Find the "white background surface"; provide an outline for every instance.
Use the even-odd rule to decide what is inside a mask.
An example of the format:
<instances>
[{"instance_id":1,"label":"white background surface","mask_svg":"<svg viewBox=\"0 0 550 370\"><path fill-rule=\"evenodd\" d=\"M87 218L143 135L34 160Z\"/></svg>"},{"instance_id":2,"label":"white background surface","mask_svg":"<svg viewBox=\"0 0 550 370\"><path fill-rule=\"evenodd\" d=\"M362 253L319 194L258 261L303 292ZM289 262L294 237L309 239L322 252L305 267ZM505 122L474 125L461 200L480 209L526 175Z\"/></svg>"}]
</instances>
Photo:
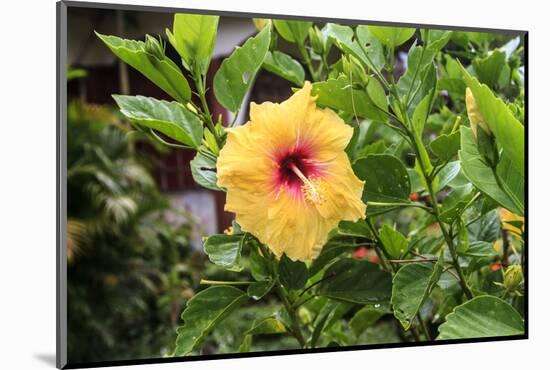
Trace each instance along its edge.
<instances>
[{"instance_id":1,"label":"white background surface","mask_svg":"<svg viewBox=\"0 0 550 370\"><path fill-rule=\"evenodd\" d=\"M0 334L1 342L0 369L37 369L54 367L55 347L55 138L55 2L51 0L7 0L1 4L0 40L0 252ZM413 1L409 0L361 1L354 0L314 1L279 0L274 1L234 0L228 1L200 0L126 0L135 4L286 14L291 14L372 20L501 28L529 29L529 135L530 291L530 340L524 341L484 343L336 353L140 366L132 369L244 369L249 368L274 369L289 368L294 369L391 368L451 370L457 368L498 369L543 368L548 353L550 332L548 316L550 246L548 242L549 173L548 154L550 125L548 118L550 43L548 12L542 1L440 1Z\"/></svg>"}]
</instances>

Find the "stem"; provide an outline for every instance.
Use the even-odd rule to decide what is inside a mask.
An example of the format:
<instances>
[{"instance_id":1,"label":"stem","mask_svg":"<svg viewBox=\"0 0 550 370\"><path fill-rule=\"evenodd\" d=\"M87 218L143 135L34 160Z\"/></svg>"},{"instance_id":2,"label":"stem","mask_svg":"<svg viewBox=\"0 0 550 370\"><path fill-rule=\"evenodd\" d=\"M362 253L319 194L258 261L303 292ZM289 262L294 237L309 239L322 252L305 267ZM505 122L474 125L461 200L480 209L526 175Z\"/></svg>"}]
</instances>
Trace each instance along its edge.
<instances>
[{"instance_id":1,"label":"stem","mask_svg":"<svg viewBox=\"0 0 550 370\"><path fill-rule=\"evenodd\" d=\"M201 279L200 284L203 285L248 285L253 283L254 282L248 281L221 281L213 280Z\"/></svg>"},{"instance_id":2,"label":"stem","mask_svg":"<svg viewBox=\"0 0 550 370\"><path fill-rule=\"evenodd\" d=\"M298 46L299 51L303 61L305 62L312 79L315 83L318 79L318 78L317 74L314 69L309 55L303 43L299 43Z\"/></svg>"},{"instance_id":3,"label":"stem","mask_svg":"<svg viewBox=\"0 0 550 370\"><path fill-rule=\"evenodd\" d=\"M416 330L412 325L410 328L410 330L416 342L420 342L421 341L420 336L419 336L417 331Z\"/></svg>"},{"instance_id":4,"label":"stem","mask_svg":"<svg viewBox=\"0 0 550 370\"><path fill-rule=\"evenodd\" d=\"M259 243L259 247L264 257L270 261L269 265L269 269L272 276L276 281L275 287L277 295L281 300L288 314L291 321L291 325L290 332L296 339L299 343L302 348L306 348L306 341L303 336L300 326L300 322L295 309L289 300L287 292L278 280L278 276L276 267L274 264L275 260L273 256L265 246L261 243Z\"/></svg>"},{"instance_id":5,"label":"stem","mask_svg":"<svg viewBox=\"0 0 550 370\"><path fill-rule=\"evenodd\" d=\"M467 284L465 277L461 268L459 264L458 255L456 249L450 236L445 226L440 218L437 202L437 200L431 195L433 202L432 203L434 207L435 217L439 225L452 257L452 262L460 280L460 284L464 293L468 299L472 299L473 295L470 289ZM430 194L434 193L433 192L431 182L429 185L430 190Z\"/></svg>"},{"instance_id":6,"label":"stem","mask_svg":"<svg viewBox=\"0 0 550 370\"><path fill-rule=\"evenodd\" d=\"M206 100L206 82L201 73L197 70L193 75L193 77L197 90L198 95L201 103L202 109L206 118L206 123L209 129L214 136L219 148L222 146L221 141L217 133L208 104Z\"/></svg>"},{"instance_id":7,"label":"stem","mask_svg":"<svg viewBox=\"0 0 550 370\"><path fill-rule=\"evenodd\" d=\"M326 52L323 52L323 54L321 58L322 64L321 63L322 69L320 69L320 72L322 71L324 72L322 76L323 76L324 79L327 76L330 69L328 63ZM320 74L319 72L319 77L321 77L321 72Z\"/></svg>"},{"instance_id":8,"label":"stem","mask_svg":"<svg viewBox=\"0 0 550 370\"><path fill-rule=\"evenodd\" d=\"M240 111L241 110L237 110L234 115L234 117L231 123L230 124L231 129L235 124L238 118Z\"/></svg>"},{"instance_id":9,"label":"stem","mask_svg":"<svg viewBox=\"0 0 550 370\"><path fill-rule=\"evenodd\" d=\"M457 130L460 125L461 120L461 116L459 114L455 120L454 124L452 128L451 133L452 134Z\"/></svg>"},{"instance_id":10,"label":"stem","mask_svg":"<svg viewBox=\"0 0 550 370\"><path fill-rule=\"evenodd\" d=\"M438 259L436 258L423 258L419 259L389 259L388 261L392 263L425 263L427 262L432 263L437 262Z\"/></svg>"},{"instance_id":11,"label":"stem","mask_svg":"<svg viewBox=\"0 0 550 370\"><path fill-rule=\"evenodd\" d=\"M468 299L473 298L473 294L468 286L459 263L457 251L456 250L451 237L446 227L440 217L438 203L432 180L429 175L420 158L420 154L419 145L423 145L417 142L415 135L412 136L413 148L418 159L419 166L425 181L432 202L433 214L440 228L450 252L453 265L460 279L460 284L464 293Z\"/></svg>"},{"instance_id":12,"label":"stem","mask_svg":"<svg viewBox=\"0 0 550 370\"><path fill-rule=\"evenodd\" d=\"M277 293L282 301L289 315L291 322L292 335L296 338L302 348L306 348L306 342L303 336L301 331L298 317L295 309L289 301L286 292L282 286L278 281L276 285Z\"/></svg>"},{"instance_id":13,"label":"stem","mask_svg":"<svg viewBox=\"0 0 550 370\"><path fill-rule=\"evenodd\" d=\"M419 312L418 312L416 316L421 325L421 327L425 336L427 341L431 341L432 339L427 326L424 320L423 321Z\"/></svg>"},{"instance_id":14,"label":"stem","mask_svg":"<svg viewBox=\"0 0 550 370\"><path fill-rule=\"evenodd\" d=\"M390 50L390 60L389 64L390 72L390 80L393 86L394 84L395 86L395 51L394 47L391 47Z\"/></svg>"},{"instance_id":15,"label":"stem","mask_svg":"<svg viewBox=\"0 0 550 370\"><path fill-rule=\"evenodd\" d=\"M453 266L449 266L447 267L442 271L445 272L449 272L449 274L450 274L458 281L460 281L460 279L456 273L452 271L451 272L451 268L453 268Z\"/></svg>"},{"instance_id":16,"label":"stem","mask_svg":"<svg viewBox=\"0 0 550 370\"><path fill-rule=\"evenodd\" d=\"M502 265L506 267L509 263L509 256L510 242L508 236L508 232L506 229L502 229L503 250Z\"/></svg>"},{"instance_id":17,"label":"stem","mask_svg":"<svg viewBox=\"0 0 550 370\"><path fill-rule=\"evenodd\" d=\"M422 209L432 213L432 209L428 207L421 204L413 203L403 203L397 202L393 203L379 202L373 202L369 201L368 200L367 205L376 206L386 206L407 207L414 207Z\"/></svg>"},{"instance_id":18,"label":"stem","mask_svg":"<svg viewBox=\"0 0 550 370\"><path fill-rule=\"evenodd\" d=\"M422 47L418 68L416 68L415 72L407 93L405 97L406 101L405 108L408 109L409 104L412 99L410 96L419 71L422 63L426 46ZM417 93L413 94L416 95L416 94Z\"/></svg>"},{"instance_id":19,"label":"stem","mask_svg":"<svg viewBox=\"0 0 550 370\"><path fill-rule=\"evenodd\" d=\"M393 265L386 260L391 257L387 251L380 238L378 232L374 226L369 218L365 218L368 226L377 240L377 244L374 245L375 252L380 259L384 268L388 271L396 272ZM379 248L382 252L380 254Z\"/></svg>"}]
</instances>

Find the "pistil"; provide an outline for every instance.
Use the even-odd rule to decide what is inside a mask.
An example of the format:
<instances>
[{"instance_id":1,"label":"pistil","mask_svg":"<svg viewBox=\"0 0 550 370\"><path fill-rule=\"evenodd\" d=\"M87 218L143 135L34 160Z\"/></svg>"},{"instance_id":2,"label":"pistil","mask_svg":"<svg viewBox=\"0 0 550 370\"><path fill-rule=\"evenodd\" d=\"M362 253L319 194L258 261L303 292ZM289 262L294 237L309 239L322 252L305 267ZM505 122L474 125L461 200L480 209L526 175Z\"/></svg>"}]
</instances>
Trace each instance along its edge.
<instances>
[{"instance_id":1,"label":"pistil","mask_svg":"<svg viewBox=\"0 0 550 370\"><path fill-rule=\"evenodd\" d=\"M295 173L302 182L302 190L304 194L308 200L315 204L321 204L324 198L321 193L321 183L315 180L311 180L306 177L302 172L294 163L290 163L289 166L291 170Z\"/></svg>"}]
</instances>

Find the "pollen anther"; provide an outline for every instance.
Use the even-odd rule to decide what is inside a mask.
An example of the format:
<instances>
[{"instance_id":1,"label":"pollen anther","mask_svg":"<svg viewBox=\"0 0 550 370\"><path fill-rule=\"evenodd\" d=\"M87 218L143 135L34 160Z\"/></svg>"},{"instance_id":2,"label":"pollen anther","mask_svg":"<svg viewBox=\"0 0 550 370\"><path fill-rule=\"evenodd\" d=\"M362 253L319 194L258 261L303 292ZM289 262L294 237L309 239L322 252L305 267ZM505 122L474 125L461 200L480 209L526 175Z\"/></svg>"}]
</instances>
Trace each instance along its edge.
<instances>
[{"instance_id":1,"label":"pollen anther","mask_svg":"<svg viewBox=\"0 0 550 370\"><path fill-rule=\"evenodd\" d=\"M290 163L290 168L300 179L304 183L301 187L302 192L307 200L317 205L322 204L326 200L323 194L324 186L322 179L314 178L308 179L300 170L296 165Z\"/></svg>"}]
</instances>

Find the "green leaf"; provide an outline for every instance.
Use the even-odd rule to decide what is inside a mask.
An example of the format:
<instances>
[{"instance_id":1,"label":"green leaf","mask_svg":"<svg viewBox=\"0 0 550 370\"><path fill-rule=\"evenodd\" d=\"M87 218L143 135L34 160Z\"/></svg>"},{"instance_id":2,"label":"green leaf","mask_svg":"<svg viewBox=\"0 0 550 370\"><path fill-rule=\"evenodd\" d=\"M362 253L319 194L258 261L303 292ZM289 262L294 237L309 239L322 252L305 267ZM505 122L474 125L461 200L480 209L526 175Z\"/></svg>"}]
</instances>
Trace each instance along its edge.
<instances>
[{"instance_id":1,"label":"green leaf","mask_svg":"<svg viewBox=\"0 0 550 370\"><path fill-rule=\"evenodd\" d=\"M463 73L466 83L473 93L478 108L485 121L496 138L497 142L501 145L504 153L510 160L512 164L523 177L524 171L524 127L515 117L503 100L495 96L491 90L485 85L481 85L475 78L471 77L467 71L463 69Z\"/></svg>"},{"instance_id":2,"label":"green leaf","mask_svg":"<svg viewBox=\"0 0 550 370\"><path fill-rule=\"evenodd\" d=\"M408 242L404 235L398 231L393 229L390 225L384 224L380 231L380 239L389 254L393 258L399 258L403 253L407 251L408 247Z\"/></svg>"},{"instance_id":3,"label":"green leaf","mask_svg":"<svg viewBox=\"0 0 550 370\"><path fill-rule=\"evenodd\" d=\"M472 184L467 184L462 186L455 188L443 201L440 213L440 217L444 222L451 223L458 217L462 210L468 203L473 197L472 188Z\"/></svg>"},{"instance_id":4,"label":"green leaf","mask_svg":"<svg viewBox=\"0 0 550 370\"><path fill-rule=\"evenodd\" d=\"M475 72L480 82L486 84L490 86L496 86L498 82L501 73L504 67L506 62L506 58L505 53L495 49L492 53L484 58L477 57L472 61L472 65Z\"/></svg>"},{"instance_id":5,"label":"green leaf","mask_svg":"<svg viewBox=\"0 0 550 370\"><path fill-rule=\"evenodd\" d=\"M336 79L329 79L325 81L312 83L312 95L318 96L316 103L322 107L328 107L335 110L341 110L352 115L356 115L363 118L368 118L379 121L384 121L388 116L378 109L378 106L364 90L353 88L347 76L342 75Z\"/></svg>"},{"instance_id":6,"label":"green leaf","mask_svg":"<svg viewBox=\"0 0 550 370\"><path fill-rule=\"evenodd\" d=\"M371 77L368 80L366 88L368 96L369 96L375 105L385 111L388 111L388 106L387 99L385 91L380 82L376 79Z\"/></svg>"},{"instance_id":7,"label":"green leaf","mask_svg":"<svg viewBox=\"0 0 550 370\"><path fill-rule=\"evenodd\" d=\"M490 337L518 335L524 334L524 323L520 315L515 309L502 299L493 296L485 295L476 297L457 307L446 317L446 321L439 327L439 335L437 339L441 340L448 339Z\"/></svg>"},{"instance_id":8,"label":"green leaf","mask_svg":"<svg viewBox=\"0 0 550 370\"><path fill-rule=\"evenodd\" d=\"M358 337L369 327L373 325L383 316L387 313L387 311L375 307L371 305L367 305L357 312L351 319L349 324L353 331L356 337Z\"/></svg>"},{"instance_id":9,"label":"green leaf","mask_svg":"<svg viewBox=\"0 0 550 370\"><path fill-rule=\"evenodd\" d=\"M196 149L198 148L202 140L203 130L202 122L192 113L181 104L176 102L169 102L148 97L140 96L133 96L113 95L113 97L119 107L122 114L135 124L143 128L154 129L175 140Z\"/></svg>"},{"instance_id":10,"label":"green leaf","mask_svg":"<svg viewBox=\"0 0 550 370\"><path fill-rule=\"evenodd\" d=\"M323 27L322 31L326 36L330 40L337 45L340 49L342 45L348 45L348 46L352 43L354 32L351 27L334 23L328 23Z\"/></svg>"},{"instance_id":11,"label":"green leaf","mask_svg":"<svg viewBox=\"0 0 550 370\"><path fill-rule=\"evenodd\" d=\"M316 259L314 259L309 269L309 275L313 276L320 272L323 268L330 264L332 261L345 252L349 252L354 250L358 247L351 242L331 240L324 246L319 255Z\"/></svg>"},{"instance_id":12,"label":"green leaf","mask_svg":"<svg viewBox=\"0 0 550 370\"><path fill-rule=\"evenodd\" d=\"M255 300L259 300L265 296L273 287L276 281L272 280L266 280L264 281L258 281L253 283L248 286L247 292L248 296L254 299Z\"/></svg>"},{"instance_id":13,"label":"green leaf","mask_svg":"<svg viewBox=\"0 0 550 370\"><path fill-rule=\"evenodd\" d=\"M417 107L421 100L436 87L437 76L433 62L435 56L437 52L433 48L412 45L408 53L408 62L407 69L403 75L399 79L397 83L398 93L403 97L407 106L412 108Z\"/></svg>"},{"instance_id":14,"label":"green leaf","mask_svg":"<svg viewBox=\"0 0 550 370\"><path fill-rule=\"evenodd\" d=\"M233 112L237 112L240 108L247 91L253 83L256 74L262 65L267 54L271 38L270 27L266 27L255 36L248 39L242 47L238 48L227 58L222 63L214 78L214 92L221 105Z\"/></svg>"},{"instance_id":15,"label":"green leaf","mask_svg":"<svg viewBox=\"0 0 550 370\"><path fill-rule=\"evenodd\" d=\"M400 268L393 279L392 302L395 317L400 321L406 331L409 329L416 315L430 294L432 290L439 280L444 266L441 256L436 264L428 263L410 263Z\"/></svg>"},{"instance_id":16,"label":"green leaf","mask_svg":"<svg viewBox=\"0 0 550 370\"><path fill-rule=\"evenodd\" d=\"M199 348L207 336L216 326L236 309L248 300L248 296L243 292L236 288L228 286L212 286L198 293L189 300L185 309L181 316L184 322L183 326L179 327L177 333L175 356L184 356Z\"/></svg>"},{"instance_id":17,"label":"green leaf","mask_svg":"<svg viewBox=\"0 0 550 370\"><path fill-rule=\"evenodd\" d=\"M421 176L422 181L427 190L428 186L422 173L431 173L433 166L431 162L427 151L422 140L422 135L425 123L430 112L433 95L433 90L429 94L425 96L414 110L412 121L414 140L416 141L418 150L418 156L416 159L415 167L417 171ZM437 176L433 181L436 188L438 187Z\"/></svg>"},{"instance_id":18,"label":"green leaf","mask_svg":"<svg viewBox=\"0 0 550 370\"><path fill-rule=\"evenodd\" d=\"M245 335L269 334L277 334L286 333L287 329L283 323L277 319L272 317L270 317L261 321L246 332Z\"/></svg>"},{"instance_id":19,"label":"green leaf","mask_svg":"<svg viewBox=\"0 0 550 370\"><path fill-rule=\"evenodd\" d=\"M322 30L332 42L341 50L352 55L361 61L364 65L379 71L384 67L385 61L382 45L376 37L369 31L367 26L362 25L356 26L356 38L354 38L354 30L350 27L332 23L328 23Z\"/></svg>"},{"instance_id":20,"label":"green leaf","mask_svg":"<svg viewBox=\"0 0 550 370\"><path fill-rule=\"evenodd\" d=\"M460 148L460 131L456 131L451 134L443 134L434 139L429 145L432 152L440 159L445 162L453 158L457 153Z\"/></svg>"},{"instance_id":21,"label":"green leaf","mask_svg":"<svg viewBox=\"0 0 550 370\"><path fill-rule=\"evenodd\" d=\"M415 108L414 113L412 117L412 127L415 135L421 140L425 123L427 119L430 112L431 105L431 101L434 94L428 95L423 98L419 105Z\"/></svg>"},{"instance_id":22,"label":"green leaf","mask_svg":"<svg viewBox=\"0 0 550 370\"><path fill-rule=\"evenodd\" d=\"M523 210L524 206L524 199L525 195L524 186L524 174L520 173L512 164L511 160L507 156L506 154L502 154L499 162L497 166L497 173L500 179L502 179L502 185L506 190L507 194L511 197L515 198L515 203L519 205L520 209ZM520 215L524 215L521 212Z\"/></svg>"},{"instance_id":23,"label":"green leaf","mask_svg":"<svg viewBox=\"0 0 550 370\"><path fill-rule=\"evenodd\" d=\"M189 71L194 72L196 67L202 75L206 75L214 49L216 39L219 17L215 16L194 14L175 14L173 24L173 32L167 29L166 33L170 42L181 57L184 65Z\"/></svg>"},{"instance_id":24,"label":"green leaf","mask_svg":"<svg viewBox=\"0 0 550 370\"><path fill-rule=\"evenodd\" d=\"M410 39L414 34L416 30L415 28L394 27L380 26L369 26L368 28L371 33L381 42L385 45L389 47L394 48L404 43Z\"/></svg>"},{"instance_id":25,"label":"green leaf","mask_svg":"<svg viewBox=\"0 0 550 370\"><path fill-rule=\"evenodd\" d=\"M357 57L361 60L370 68L374 68L379 71L383 68L386 62L383 47L379 40L371 31L370 26L360 25L356 27L357 42L360 47L361 53L357 53Z\"/></svg>"},{"instance_id":26,"label":"green leaf","mask_svg":"<svg viewBox=\"0 0 550 370\"><path fill-rule=\"evenodd\" d=\"M489 242L492 244L501 237L501 224L498 210L494 209L494 210L489 211L485 214L477 221L472 224L468 227L469 231L470 237L473 240Z\"/></svg>"},{"instance_id":27,"label":"green leaf","mask_svg":"<svg viewBox=\"0 0 550 370\"><path fill-rule=\"evenodd\" d=\"M273 24L278 32L285 40L290 42L299 44L303 44L305 40L308 35L309 29L313 24L313 22L300 21L282 20L273 20Z\"/></svg>"},{"instance_id":28,"label":"green leaf","mask_svg":"<svg viewBox=\"0 0 550 370\"><path fill-rule=\"evenodd\" d=\"M304 287L308 279L308 271L307 267L304 262L298 261L293 261L284 254L279 261L278 267L279 277L282 284L289 289L300 289Z\"/></svg>"},{"instance_id":29,"label":"green leaf","mask_svg":"<svg viewBox=\"0 0 550 370\"><path fill-rule=\"evenodd\" d=\"M374 143L363 146L357 155L359 157L365 157L371 154L384 154L387 150L388 152L388 148L385 143L384 140L379 140L375 142Z\"/></svg>"},{"instance_id":30,"label":"green leaf","mask_svg":"<svg viewBox=\"0 0 550 370\"><path fill-rule=\"evenodd\" d=\"M216 234L208 237L204 243L203 247L211 262L228 270L233 271L241 271L243 267L240 262L242 249L246 234L234 235Z\"/></svg>"},{"instance_id":31,"label":"green leaf","mask_svg":"<svg viewBox=\"0 0 550 370\"><path fill-rule=\"evenodd\" d=\"M452 31L438 30L429 30L425 29L421 31L422 37L426 45L430 48L434 50L441 50L448 42L451 38L453 33Z\"/></svg>"},{"instance_id":32,"label":"green leaf","mask_svg":"<svg viewBox=\"0 0 550 370\"><path fill-rule=\"evenodd\" d=\"M353 303L366 304L373 304L389 302L391 295L391 274L380 269L379 265L363 260L356 260L349 258L345 258L336 262L326 269L323 279L323 281L320 285L319 294L334 299Z\"/></svg>"},{"instance_id":33,"label":"green leaf","mask_svg":"<svg viewBox=\"0 0 550 370\"><path fill-rule=\"evenodd\" d=\"M208 189L219 191L220 189L217 185L216 165L217 157L206 149L203 145L202 145L192 161L190 162L191 172L193 179L196 183Z\"/></svg>"},{"instance_id":34,"label":"green leaf","mask_svg":"<svg viewBox=\"0 0 550 370\"><path fill-rule=\"evenodd\" d=\"M246 353L251 351L252 341L252 336L250 335L245 335L243 340L241 344L238 349L238 352L241 353Z\"/></svg>"},{"instance_id":35,"label":"green leaf","mask_svg":"<svg viewBox=\"0 0 550 370\"><path fill-rule=\"evenodd\" d=\"M458 160L450 162L441 169L438 175L438 186L437 191L442 190L446 186L450 184L456 178L457 178L460 173L461 167L460 162L461 161Z\"/></svg>"},{"instance_id":36,"label":"green leaf","mask_svg":"<svg viewBox=\"0 0 550 370\"><path fill-rule=\"evenodd\" d=\"M339 320L351 309L352 305L346 302L337 302L328 300L321 310L317 316L315 322L313 323L314 329L310 341L311 347L315 348L319 339L321 336L321 334L325 332Z\"/></svg>"},{"instance_id":37,"label":"green leaf","mask_svg":"<svg viewBox=\"0 0 550 370\"><path fill-rule=\"evenodd\" d=\"M482 241L476 241L468 244L468 249L461 251L459 250L457 251L459 255L464 257L485 258L493 258L499 255L491 243L486 242Z\"/></svg>"},{"instance_id":38,"label":"green leaf","mask_svg":"<svg viewBox=\"0 0 550 370\"><path fill-rule=\"evenodd\" d=\"M263 281L271 279L270 267L267 259L259 253L259 248L254 247L250 249L249 261L250 265L250 272L253 277L256 281Z\"/></svg>"},{"instance_id":39,"label":"green leaf","mask_svg":"<svg viewBox=\"0 0 550 370\"><path fill-rule=\"evenodd\" d=\"M484 161L478 150L475 138L471 129L463 126L461 128L461 148L459 152L459 157L464 175L482 192L504 207L519 215L523 215L524 211L523 207L519 208L511 198L500 188L492 170ZM519 173L511 166L506 166L509 176L509 181L513 181L514 183L523 181L523 174ZM523 204L523 200L520 198L521 204Z\"/></svg>"},{"instance_id":40,"label":"green leaf","mask_svg":"<svg viewBox=\"0 0 550 370\"><path fill-rule=\"evenodd\" d=\"M365 181L362 198L364 202L400 203L409 202L409 197L411 190L411 186L408 173L403 163L396 157L386 154L371 154L363 158L360 158L353 163L353 170L358 178ZM367 211L367 215L373 215L385 211L389 207L379 206L368 206Z\"/></svg>"},{"instance_id":41,"label":"green leaf","mask_svg":"<svg viewBox=\"0 0 550 370\"><path fill-rule=\"evenodd\" d=\"M475 241L470 243L467 250L463 251L458 251L459 256L478 258L484 258L491 259L497 257L498 255L497 251L494 249L493 244L488 242L482 241Z\"/></svg>"},{"instance_id":42,"label":"green leaf","mask_svg":"<svg viewBox=\"0 0 550 370\"><path fill-rule=\"evenodd\" d=\"M458 230L457 241L456 249L458 253L465 252L469 249L469 243L470 245L468 231L465 225L463 220L459 217L457 226Z\"/></svg>"},{"instance_id":43,"label":"green leaf","mask_svg":"<svg viewBox=\"0 0 550 370\"><path fill-rule=\"evenodd\" d=\"M300 87L304 84L305 73L301 64L287 54L277 51L268 52L263 63L263 68L268 71L277 75L291 82Z\"/></svg>"},{"instance_id":44,"label":"green leaf","mask_svg":"<svg viewBox=\"0 0 550 370\"><path fill-rule=\"evenodd\" d=\"M341 221L338 226L338 234L346 236L355 237L366 239L372 238L372 233L365 220L360 218L357 222L347 221Z\"/></svg>"},{"instance_id":45,"label":"green leaf","mask_svg":"<svg viewBox=\"0 0 550 370\"><path fill-rule=\"evenodd\" d=\"M446 78L444 77L437 80L437 91L441 91L445 90L450 93L452 98L456 100L463 98L465 94L466 84L462 78Z\"/></svg>"},{"instance_id":46,"label":"green leaf","mask_svg":"<svg viewBox=\"0 0 550 370\"><path fill-rule=\"evenodd\" d=\"M123 39L113 36L102 35L96 32L96 34L109 48L116 56L141 73L156 85L167 93L173 98L178 101L184 103L189 101L191 97L191 91L188 83L181 71L174 62L167 58L161 59L145 51L145 42Z\"/></svg>"}]
</instances>

